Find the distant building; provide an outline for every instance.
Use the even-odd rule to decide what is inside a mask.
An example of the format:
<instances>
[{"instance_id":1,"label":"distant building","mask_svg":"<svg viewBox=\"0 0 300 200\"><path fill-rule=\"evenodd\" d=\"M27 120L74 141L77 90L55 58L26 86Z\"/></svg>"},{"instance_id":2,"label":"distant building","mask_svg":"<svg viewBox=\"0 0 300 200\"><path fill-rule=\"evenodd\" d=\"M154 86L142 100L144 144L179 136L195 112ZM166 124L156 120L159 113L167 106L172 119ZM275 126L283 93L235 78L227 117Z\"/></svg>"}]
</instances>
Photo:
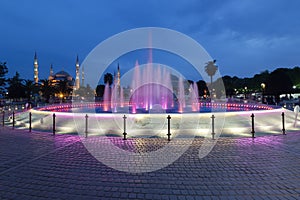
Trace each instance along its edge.
<instances>
[{"instance_id":1,"label":"distant building","mask_svg":"<svg viewBox=\"0 0 300 200\"><path fill-rule=\"evenodd\" d=\"M80 66L79 63L78 54L76 60L76 66L75 64L76 68L76 72L75 85L74 89L77 90L80 88L80 83L79 70Z\"/></svg>"},{"instance_id":2,"label":"distant building","mask_svg":"<svg viewBox=\"0 0 300 200\"><path fill-rule=\"evenodd\" d=\"M84 86L84 72L82 68L82 80L81 86L80 84L80 68L79 59L77 55L76 59L75 68L75 78L74 78L67 72L63 70L60 71L56 73L53 72L53 67L51 63L50 69L50 73L48 79L50 82L52 86L57 86L57 87L63 82L65 83L67 87L66 87L68 91L77 90L82 86ZM37 85L39 81L38 73L39 75L39 70L37 54L35 51L34 60L34 81ZM65 96L69 96L71 92L65 92L65 94L61 94L61 91L60 94L55 94L55 96L61 96L61 95Z\"/></svg>"},{"instance_id":3,"label":"distant building","mask_svg":"<svg viewBox=\"0 0 300 200\"><path fill-rule=\"evenodd\" d=\"M78 56L76 57L75 72L75 79L67 72L63 70L60 71L54 74L53 71L53 67L51 63L50 68L50 73L48 79L51 83L51 84L55 86L59 84L59 82L65 81L71 89L77 90L82 86L84 86L84 72L82 68L82 77L81 81L82 81L81 85L80 84L80 68ZM34 69L34 82L37 83L39 82L39 78L38 76L39 72L39 68L38 63L37 53L35 51L34 58L34 63L33 61Z\"/></svg>"},{"instance_id":4,"label":"distant building","mask_svg":"<svg viewBox=\"0 0 300 200\"><path fill-rule=\"evenodd\" d=\"M51 75L51 73L49 77L50 78L48 78L53 86L55 86L59 85L60 82L66 82L71 89L75 88L74 87L74 82L75 82L73 77L68 73L66 71L62 70L63 71L60 71L56 73Z\"/></svg>"}]
</instances>

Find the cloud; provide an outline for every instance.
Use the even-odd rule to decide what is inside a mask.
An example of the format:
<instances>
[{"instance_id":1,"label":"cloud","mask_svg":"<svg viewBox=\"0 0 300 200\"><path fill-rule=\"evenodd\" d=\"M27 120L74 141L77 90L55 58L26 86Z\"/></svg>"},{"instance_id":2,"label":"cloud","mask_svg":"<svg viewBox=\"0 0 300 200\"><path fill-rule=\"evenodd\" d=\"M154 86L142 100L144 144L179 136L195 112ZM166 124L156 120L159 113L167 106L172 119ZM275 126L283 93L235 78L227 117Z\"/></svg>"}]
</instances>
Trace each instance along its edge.
<instances>
[{"instance_id":1,"label":"cloud","mask_svg":"<svg viewBox=\"0 0 300 200\"><path fill-rule=\"evenodd\" d=\"M299 51L300 19L300 1L296 0L285 1L281 0L268 1L248 0L240 1L236 0L216 1L205 0L169 1L159 0L143 1L137 0L125 1L121 0L113 1L103 1L93 0L87 1L67 0L40 1L36 0L18 1L1 1L0 23L3 29L0 33L0 38L2 58L9 63L13 70L18 70L18 66L24 66L28 69L32 67L32 57L35 50L37 50L44 68L46 74L52 61L59 66L64 66L72 75L74 58L78 52L82 59L100 42L117 33L133 28L149 26L158 26L173 29L184 33L198 41L213 57L217 59L220 66L226 66L226 73L234 73L234 75L243 75L251 73L257 73L256 69L280 64L293 65L299 64L299 59L295 56ZM32 72L28 72L27 78L32 78ZM235 70L242 68L239 66L246 66L241 70Z\"/></svg>"}]
</instances>

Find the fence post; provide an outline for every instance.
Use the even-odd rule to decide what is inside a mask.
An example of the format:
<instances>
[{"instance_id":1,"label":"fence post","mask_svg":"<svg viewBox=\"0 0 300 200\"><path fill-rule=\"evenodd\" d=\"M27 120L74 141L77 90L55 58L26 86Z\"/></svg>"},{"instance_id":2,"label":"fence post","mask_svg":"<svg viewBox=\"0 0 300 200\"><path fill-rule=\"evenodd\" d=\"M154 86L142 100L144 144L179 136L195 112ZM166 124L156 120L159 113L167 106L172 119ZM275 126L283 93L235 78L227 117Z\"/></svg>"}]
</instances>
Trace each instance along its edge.
<instances>
[{"instance_id":1,"label":"fence post","mask_svg":"<svg viewBox=\"0 0 300 200\"><path fill-rule=\"evenodd\" d=\"M283 135L286 135L285 126L285 115L283 111L281 115L282 115L282 128L283 126L282 131Z\"/></svg>"},{"instance_id":2,"label":"fence post","mask_svg":"<svg viewBox=\"0 0 300 200\"><path fill-rule=\"evenodd\" d=\"M212 136L213 141L215 138L214 124L214 122L215 117L213 114L211 118L212 120L212 134L211 132Z\"/></svg>"},{"instance_id":3,"label":"fence post","mask_svg":"<svg viewBox=\"0 0 300 200\"><path fill-rule=\"evenodd\" d=\"M171 118L169 114L167 118L168 120L168 131L167 135L168 137L168 141L170 141L171 132L170 131L170 122Z\"/></svg>"},{"instance_id":4,"label":"fence post","mask_svg":"<svg viewBox=\"0 0 300 200\"><path fill-rule=\"evenodd\" d=\"M55 129L55 125L56 127L55 122L55 120L56 116L54 112L53 114L53 126L52 131L53 129L53 135L55 135L56 130Z\"/></svg>"},{"instance_id":5,"label":"fence post","mask_svg":"<svg viewBox=\"0 0 300 200\"><path fill-rule=\"evenodd\" d=\"M85 118L85 136L87 139L88 135L88 116L86 113Z\"/></svg>"},{"instance_id":6,"label":"fence post","mask_svg":"<svg viewBox=\"0 0 300 200\"><path fill-rule=\"evenodd\" d=\"M32 114L33 113L29 112L29 132L31 132L32 128Z\"/></svg>"},{"instance_id":7,"label":"fence post","mask_svg":"<svg viewBox=\"0 0 300 200\"><path fill-rule=\"evenodd\" d=\"M123 116L124 122L124 128L123 137L124 135L123 140L126 140L126 134L127 136L126 129L126 119L127 119L126 115Z\"/></svg>"},{"instance_id":8,"label":"fence post","mask_svg":"<svg viewBox=\"0 0 300 200\"><path fill-rule=\"evenodd\" d=\"M252 129L251 134L252 132L252 138L255 138L255 134L254 125L254 115L253 112L251 116L252 120Z\"/></svg>"},{"instance_id":9,"label":"fence post","mask_svg":"<svg viewBox=\"0 0 300 200\"><path fill-rule=\"evenodd\" d=\"M14 110L12 114L13 122L13 130L15 126L15 112Z\"/></svg>"}]
</instances>

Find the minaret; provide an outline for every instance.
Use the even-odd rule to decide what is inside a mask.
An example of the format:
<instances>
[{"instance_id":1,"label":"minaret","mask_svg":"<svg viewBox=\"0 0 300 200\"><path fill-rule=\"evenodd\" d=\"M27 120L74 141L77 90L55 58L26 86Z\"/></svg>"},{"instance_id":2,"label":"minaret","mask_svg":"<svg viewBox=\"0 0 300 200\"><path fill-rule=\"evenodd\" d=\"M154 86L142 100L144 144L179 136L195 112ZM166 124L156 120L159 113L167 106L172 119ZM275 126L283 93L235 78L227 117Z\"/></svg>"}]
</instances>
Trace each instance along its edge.
<instances>
[{"instance_id":1,"label":"minaret","mask_svg":"<svg viewBox=\"0 0 300 200\"><path fill-rule=\"evenodd\" d=\"M50 68L50 76L53 76L53 65L51 63Z\"/></svg>"},{"instance_id":2,"label":"minaret","mask_svg":"<svg viewBox=\"0 0 300 200\"><path fill-rule=\"evenodd\" d=\"M76 65L76 73L75 84L75 88L76 90L80 88L80 84L79 73L79 67L80 69L78 56L77 54Z\"/></svg>"},{"instance_id":3,"label":"minaret","mask_svg":"<svg viewBox=\"0 0 300 200\"><path fill-rule=\"evenodd\" d=\"M53 67L51 63L50 67L50 71L48 79L51 80L53 79Z\"/></svg>"},{"instance_id":4,"label":"minaret","mask_svg":"<svg viewBox=\"0 0 300 200\"><path fill-rule=\"evenodd\" d=\"M118 66L117 79L117 87L120 88L120 69L119 64L118 62Z\"/></svg>"},{"instance_id":5,"label":"minaret","mask_svg":"<svg viewBox=\"0 0 300 200\"><path fill-rule=\"evenodd\" d=\"M117 79L117 87L118 97L120 98L121 93L120 80L120 71L119 62L118 64Z\"/></svg>"},{"instance_id":6,"label":"minaret","mask_svg":"<svg viewBox=\"0 0 300 200\"><path fill-rule=\"evenodd\" d=\"M82 66L82 79L81 84L84 88L84 78L85 80L84 73L84 66Z\"/></svg>"},{"instance_id":7,"label":"minaret","mask_svg":"<svg viewBox=\"0 0 300 200\"><path fill-rule=\"evenodd\" d=\"M35 51L34 60L34 80L35 84L38 84L38 79L39 81L38 76L38 61L36 52Z\"/></svg>"}]
</instances>

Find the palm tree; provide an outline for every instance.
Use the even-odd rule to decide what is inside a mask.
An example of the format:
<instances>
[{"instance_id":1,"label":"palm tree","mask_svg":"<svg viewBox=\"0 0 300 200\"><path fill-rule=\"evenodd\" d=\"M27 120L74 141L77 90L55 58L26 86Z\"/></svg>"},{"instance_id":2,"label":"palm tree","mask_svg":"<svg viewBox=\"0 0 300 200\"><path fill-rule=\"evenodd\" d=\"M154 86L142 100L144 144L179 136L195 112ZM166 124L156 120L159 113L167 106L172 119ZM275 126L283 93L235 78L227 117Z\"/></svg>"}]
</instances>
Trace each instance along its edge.
<instances>
[{"instance_id":1,"label":"palm tree","mask_svg":"<svg viewBox=\"0 0 300 200\"><path fill-rule=\"evenodd\" d=\"M17 99L24 98L25 96L24 88L23 79L20 78L20 75L17 71L14 77L8 79L8 88L7 86L8 97L15 100Z\"/></svg>"},{"instance_id":2,"label":"palm tree","mask_svg":"<svg viewBox=\"0 0 300 200\"><path fill-rule=\"evenodd\" d=\"M104 83L107 84L108 82L109 86L113 83L113 75L110 73L106 73L104 76Z\"/></svg>"},{"instance_id":3,"label":"palm tree","mask_svg":"<svg viewBox=\"0 0 300 200\"><path fill-rule=\"evenodd\" d=\"M214 61L210 61L206 63L207 65L205 67L205 71L208 75L209 77L210 75L210 83L211 81L210 88L210 95L212 95L212 87L213 77L217 71L218 69L219 68L215 65L216 61L217 60L212 60Z\"/></svg>"},{"instance_id":4,"label":"palm tree","mask_svg":"<svg viewBox=\"0 0 300 200\"><path fill-rule=\"evenodd\" d=\"M35 87L35 85L33 81L31 80L25 80L24 86L25 94L25 95L29 102L31 99L31 97L34 91Z\"/></svg>"},{"instance_id":5,"label":"palm tree","mask_svg":"<svg viewBox=\"0 0 300 200\"><path fill-rule=\"evenodd\" d=\"M63 80L61 81L57 84L55 88L56 90L56 94L58 94L61 101L62 103L64 97L69 97L71 93L73 90L68 80Z\"/></svg>"},{"instance_id":6,"label":"palm tree","mask_svg":"<svg viewBox=\"0 0 300 200\"><path fill-rule=\"evenodd\" d=\"M41 79L41 84L40 91L42 94L42 95L45 99L48 104L49 102L50 97L54 95L55 93L55 88L51 85L51 81L47 79L43 79L42 81Z\"/></svg>"},{"instance_id":7,"label":"palm tree","mask_svg":"<svg viewBox=\"0 0 300 200\"><path fill-rule=\"evenodd\" d=\"M8 70L7 65L6 67L6 62L2 63L1 61L0 63L0 96L3 95L4 95L5 90L6 80L5 75L7 74Z\"/></svg>"},{"instance_id":8,"label":"palm tree","mask_svg":"<svg viewBox=\"0 0 300 200\"><path fill-rule=\"evenodd\" d=\"M70 90L69 85L67 80L62 80L64 81L60 81L56 86L56 89L58 93L66 95L68 95L68 94Z\"/></svg>"}]
</instances>

